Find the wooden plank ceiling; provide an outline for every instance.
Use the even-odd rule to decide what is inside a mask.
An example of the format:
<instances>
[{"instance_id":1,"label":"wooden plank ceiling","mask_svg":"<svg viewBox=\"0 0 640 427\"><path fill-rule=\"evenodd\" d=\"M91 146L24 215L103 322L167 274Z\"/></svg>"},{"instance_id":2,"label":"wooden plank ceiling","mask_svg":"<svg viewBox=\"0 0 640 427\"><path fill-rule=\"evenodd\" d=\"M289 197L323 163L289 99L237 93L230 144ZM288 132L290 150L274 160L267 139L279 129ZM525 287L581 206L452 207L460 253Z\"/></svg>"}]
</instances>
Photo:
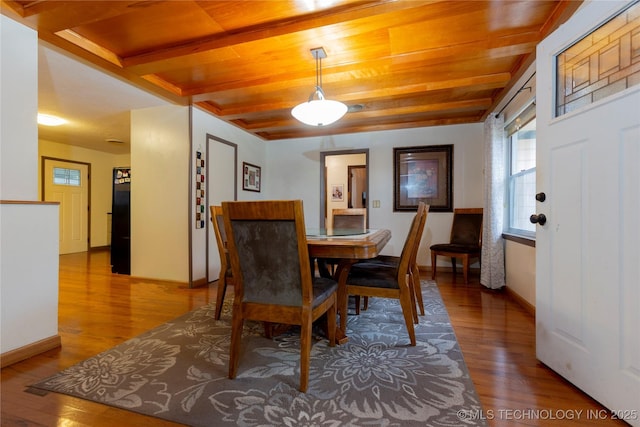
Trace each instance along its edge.
<instances>
[{"instance_id":1,"label":"wooden plank ceiling","mask_svg":"<svg viewBox=\"0 0 640 427\"><path fill-rule=\"evenodd\" d=\"M2 0L3 14L8 12L39 32L39 37L135 84L182 105L193 104L265 140L429 126L480 122L491 112L534 57L536 44L577 10L580 1L465 1L377 0L149 1L86 1ZM309 49L323 46L328 56L322 62L322 86L327 98L343 101L350 110L340 121L326 127L311 127L298 122L290 115L291 108L308 99L316 83L316 65Z\"/></svg>"}]
</instances>

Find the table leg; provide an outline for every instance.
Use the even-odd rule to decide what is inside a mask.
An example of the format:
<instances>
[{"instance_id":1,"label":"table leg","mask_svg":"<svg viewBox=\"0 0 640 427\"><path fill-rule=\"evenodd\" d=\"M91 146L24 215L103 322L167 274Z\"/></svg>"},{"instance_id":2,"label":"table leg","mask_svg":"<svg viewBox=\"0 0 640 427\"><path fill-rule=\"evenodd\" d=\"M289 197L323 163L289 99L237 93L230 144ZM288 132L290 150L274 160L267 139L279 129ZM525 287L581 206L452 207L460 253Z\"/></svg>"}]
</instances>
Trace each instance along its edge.
<instances>
[{"instance_id":1,"label":"table leg","mask_svg":"<svg viewBox=\"0 0 640 427\"><path fill-rule=\"evenodd\" d=\"M348 305L347 280L350 268L358 260L348 259L344 259L339 261L334 278L337 280L338 284L337 298L338 310L340 317L340 322L336 332L336 344L345 344L348 340L346 333L347 311Z\"/></svg>"}]
</instances>

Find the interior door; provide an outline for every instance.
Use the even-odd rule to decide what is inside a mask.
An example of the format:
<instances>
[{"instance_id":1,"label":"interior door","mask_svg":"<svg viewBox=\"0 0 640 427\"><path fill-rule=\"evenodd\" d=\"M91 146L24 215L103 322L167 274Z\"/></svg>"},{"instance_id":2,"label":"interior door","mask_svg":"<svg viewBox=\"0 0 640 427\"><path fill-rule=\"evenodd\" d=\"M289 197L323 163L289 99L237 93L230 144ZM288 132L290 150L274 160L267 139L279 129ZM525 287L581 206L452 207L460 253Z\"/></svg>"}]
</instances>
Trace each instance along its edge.
<instances>
[{"instance_id":1,"label":"interior door","mask_svg":"<svg viewBox=\"0 0 640 427\"><path fill-rule=\"evenodd\" d=\"M83 252L88 250L88 223L89 201L88 197L89 191L88 170L89 166L83 163L67 162L60 160L44 159L43 181L44 185L44 200L59 202L60 206L59 224L60 254Z\"/></svg>"},{"instance_id":2,"label":"interior door","mask_svg":"<svg viewBox=\"0 0 640 427\"><path fill-rule=\"evenodd\" d=\"M237 145L229 142L220 138L209 135L207 142L208 173L207 182L207 195L208 205L220 205L222 201L237 200ZM207 205L206 213L207 217L207 282L211 282L219 277L221 264L214 232L211 222L210 211Z\"/></svg>"},{"instance_id":3,"label":"interior door","mask_svg":"<svg viewBox=\"0 0 640 427\"><path fill-rule=\"evenodd\" d=\"M584 5L568 22L539 45L537 55L537 190L546 194L545 202L537 202L538 213L546 214L546 223L536 228L536 290L537 358L634 426L640 426L640 260L640 220L640 171L640 84L558 117L554 117L556 85L554 57L619 12L620 3L593 2ZM567 78L597 78L599 64L606 49L601 46L602 52L592 50L583 76L579 71Z\"/></svg>"},{"instance_id":4,"label":"interior door","mask_svg":"<svg viewBox=\"0 0 640 427\"><path fill-rule=\"evenodd\" d=\"M350 166L348 168L348 175L349 179L348 186L348 195L349 201L348 208L365 208L367 205L367 201L366 172L367 174L366 166L362 165Z\"/></svg>"}]
</instances>

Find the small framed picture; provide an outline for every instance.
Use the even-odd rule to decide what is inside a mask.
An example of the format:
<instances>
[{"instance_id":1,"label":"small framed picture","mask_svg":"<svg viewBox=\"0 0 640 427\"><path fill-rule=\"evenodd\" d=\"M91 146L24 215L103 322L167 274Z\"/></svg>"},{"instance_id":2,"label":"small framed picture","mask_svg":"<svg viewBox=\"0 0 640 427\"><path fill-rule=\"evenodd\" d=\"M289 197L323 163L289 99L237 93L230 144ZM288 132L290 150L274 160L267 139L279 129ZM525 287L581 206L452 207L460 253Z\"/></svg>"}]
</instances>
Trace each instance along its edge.
<instances>
[{"instance_id":1,"label":"small framed picture","mask_svg":"<svg viewBox=\"0 0 640 427\"><path fill-rule=\"evenodd\" d=\"M343 201L344 197L343 184L334 184L333 186L332 184L331 200L334 201Z\"/></svg>"},{"instance_id":2,"label":"small framed picture","mask_svg":"<svg viewBox=\"0 0 640 427\"><path fill-rule=\"evenodd\" d=\"M243 190L249 191L260 192L261 190L261 167L245 162L243 162Z\"/></svg>"}]
</instances>

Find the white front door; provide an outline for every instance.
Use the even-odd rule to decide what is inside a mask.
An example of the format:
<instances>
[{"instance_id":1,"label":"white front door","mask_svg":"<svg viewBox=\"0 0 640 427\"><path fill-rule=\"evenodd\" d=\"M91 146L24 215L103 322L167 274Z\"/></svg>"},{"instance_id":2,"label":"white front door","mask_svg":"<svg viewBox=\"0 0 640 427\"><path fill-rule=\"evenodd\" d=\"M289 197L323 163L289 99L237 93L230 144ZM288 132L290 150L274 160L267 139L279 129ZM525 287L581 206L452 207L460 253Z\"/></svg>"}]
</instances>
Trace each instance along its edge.
<instances>
[{"instance_id":1,"label":"white front door","mask_svg":"<svg viewBox=\"0 0 640 427\"><path fill-rule=\"evenodd\" d=\"M67 162L45 158L44 173L44 200L59 202L60 206L59 224L60 254L83 252L88 250L88 191L89 187L88 176L88 165L83 163Z\"/></svg>"},{"instance_id":2,"label":"white front door","mask_svg":"<svg viewBox=\"0 0 640 427\"><path fill-rule=\"evenodd\" d=\"M537 203L537 211L546 215L547 223L536 228L536 304L537 358L632 425L640 427L640 85L636 85L555 118L555 56L618 13L622 3L593 2L585 4L569 21L540 44L537 53L537 191L546 193L546 201ZM585 67L577 72L598 73L598 60L609 60L602 55L615 54L604 49L600 53L595 47ZM571 77L585 78L584 74Z\"/></svg>"}]
</instances>

